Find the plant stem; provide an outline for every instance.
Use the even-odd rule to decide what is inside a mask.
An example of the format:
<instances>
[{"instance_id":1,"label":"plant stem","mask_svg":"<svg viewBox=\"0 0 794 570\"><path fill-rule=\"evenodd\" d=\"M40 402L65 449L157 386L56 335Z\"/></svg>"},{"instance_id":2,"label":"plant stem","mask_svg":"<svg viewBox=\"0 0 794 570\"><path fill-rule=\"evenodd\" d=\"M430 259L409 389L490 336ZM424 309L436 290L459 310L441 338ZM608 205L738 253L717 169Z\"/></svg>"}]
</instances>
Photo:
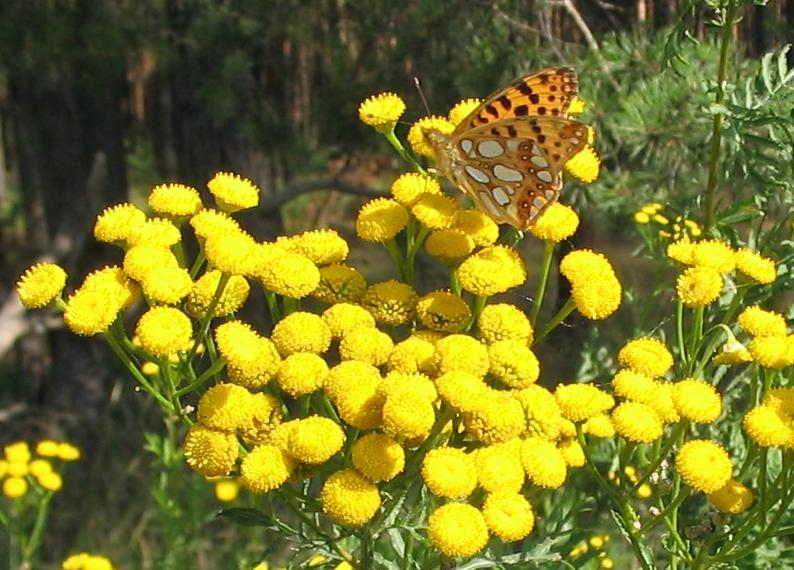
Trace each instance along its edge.
<instances>
[{"instance_id":1,"label":"plant stem","mask_svg":"<svg viewBox=\"0 0 794 570\"><path fill-rule=\"evenodd\" d=\"M543 329L542 332L535 337L535 345L546 336L564 320L575 308L575 304L571 298L569 298L561 309L550 320Z\"/></svg>"},{"instance_id":2,"label":"plant stem","mask_svg":"<svg viewBox=\"0 0 794 570\"><path fill-rule=\"evenodd\" d=\"M541 307L544 298L549 276L551 263L553 258L553 254L555 246L554 242L544 241L544 247L543 256L540 267L540 271L538 278L535 295L532 305L531 318L531 323L533 327L535 326Z\"/></svg>"}]
</instances>

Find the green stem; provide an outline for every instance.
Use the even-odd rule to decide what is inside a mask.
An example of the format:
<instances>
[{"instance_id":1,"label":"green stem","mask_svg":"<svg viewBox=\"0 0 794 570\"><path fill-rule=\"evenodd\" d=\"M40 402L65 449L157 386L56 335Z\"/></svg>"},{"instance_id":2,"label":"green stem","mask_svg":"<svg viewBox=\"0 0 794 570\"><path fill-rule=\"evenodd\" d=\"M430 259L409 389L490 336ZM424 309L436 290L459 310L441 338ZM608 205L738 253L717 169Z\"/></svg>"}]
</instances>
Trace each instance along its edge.
<instances>
[{"instance_id":1,"label":"green stem","mask_svg":"<svg viewBox=\"0 0 794 570\"><path fill-rule=\"evenodd\" d=\"M723 113L717 110L713 118L708 173L708 179L706 189L706 204L705 227L707 232L713 227L715 219L715 197L718 178L718 172L720 160L721 142L724 119ZM733 0L729 0L723 12L721 43L717 82L717 90L715 100L716 105L723 106L726 98L725 85L728 69L729 51L733 35L734 19L737 3Z\"/></svg>"},{"instance_id":2,"label":"green stem","mask_svg":"<svg viewBox=\"0 0 794 570\"><path fill-rule=\"evenodd\" d=\"M216 307L230 278L227 274L221 273L218 286L209 305L205 313L201 318L199 325L199 331L193 345L186 358L186 362L191 362L195 356L199 346L207 333Z\"/></svg>"},{"instance_id":3,"label":"green stem","mask_svg":"<svg viewBox=\"0 0 794 570\"><path fill-rule=\"evenodd\" d=\"M213 376L223 369L226 363L225 359L219 358L213 362L211 366L206 370L193 382L175 392L175 397L181 397L196 390L209 380Z\"/></svg>"},{"instance_id":4,"label":"green stem","mask_svg":"<svg viewBox=\"0 0 794 570\"><path fill-rule=\"evenodd\" d=\"M659 514L642 526L639 532L645 534L662 521L669 523L667 515L679 507L684 500L689 496L690 492L689 488L685 488L681 492L666 505L663 508ZM676 542L680 542L678 547L686 548L678 533L674 529L670 528L672 535L677 538Z\"/></svg>"},{"instance_id":5,"label":"green stem","mask_svg":"<svg viewBox=\"0 0 794 570\"><path fill-rule=\"evenodd\" d=\"M38 509L34 526L31 532L30 538L23 552L23 563L31 564L34 557L41 543L43 536L43 532L47 522L50 501L55 494L52 492L47 492L39 502Z\"/></svg>"},{"instance_id":6,"label":"green stem","mask_svg":"<svg viewBox=\"0 0 794 570\"><path fill-rule=\"evenodd\" d=\"M173 413L177 412L173 408L172 403L157 390L131 361L127 354L118 343L118 341L110 334L106 333L105 338L111 348L116 354L119 359L142 387L146 391L156 399L163 408Z\"/></svg>"},{"instance_id":7,"label":"green stem","mask_svg":"<svg viewBox=\"0 0 794 570\"><path fill-rule=\"evenodd\" d=\"M412 155L407 150L396 136L392 130L387 133L383 133L385 138L398 153L414 170L423 174L427 174L426 170L420 165L416 161Z\"/></svg>"},{"instance_id":8,"label":"green stem","mask_svg":"<svg viewBox=\"0 0 794 570\"><path fill-rule=\"evenodd\" d=\"M532 302L531 319L532 326L535 327L537 320L545 294L554 250L556 243L545 240L544 245L543 257L540 266L536 289L535 296Z\"/></svg>"},{"instance_id":9,"label":"green stem","mask_svg":"<svg viewBox=\"0 0 794 570\"><path fill-rule=\"evenodd\" d=\"M653 462L647 469L645 473L633 486L630 491L631 494L636 493L641 486L648 481L648 480L664 460L672 447L678 442L688 426L688 422L682 420L676 427L657 455Z\"/></svg>"},{"instance_id":10,"label":"green stem","mask_svg":"<svg viewBox=\"0 0 794 570\"><path fill-rule=\"evenodd\" d=\"M676 307L676 334L679 353L681 359L684 364L688 363L688 357L685 346L685 341L683 329L684 329L684 316L683 303L678 299Z\"/></svg>"},{"instance_id":11,"label":"green stem","mask_svg":"<svg viewBox=\"0 0 794 570\"><path fill-rule=\"evenodd\" d=\"M688 375L692 374L700 344L703 337L704 307L697 307L694 312L694 317L691 328L690 333L691 334L688 367Z\"/></svg>"},{"instance_id":12,"label":"green stem","mask_svg":"<svg viewBox=\"0 0 794 570\"><path fill-rule=\"evenodd\" d=\"M540 334L535 337L534 345L536 344L546 336L570 315L576 307L574 302L570 297L564 305L547 323Z\"/></svg>"}]
</instances>

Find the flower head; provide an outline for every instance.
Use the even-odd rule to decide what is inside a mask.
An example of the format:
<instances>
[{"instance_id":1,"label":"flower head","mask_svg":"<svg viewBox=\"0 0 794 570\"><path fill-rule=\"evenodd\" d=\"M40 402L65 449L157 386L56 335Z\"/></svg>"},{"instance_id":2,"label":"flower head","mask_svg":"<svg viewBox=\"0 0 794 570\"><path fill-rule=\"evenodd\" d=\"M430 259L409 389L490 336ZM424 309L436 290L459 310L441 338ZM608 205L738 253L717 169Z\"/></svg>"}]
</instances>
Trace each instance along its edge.
<instances>
[{"instance_id":1,"label":"flower head","mask_svg":"<svg viewBox=\"0 0 794 570\"><path fill-rule=\"evenodd\" d=\"M359 328L370 327L375 327L375 320L371 313L362 307L351 303L343 302L338 302L327 309L322 313L322 318L330 330L334 338L341 338L353 331Z\"/></svg>"},{"instance_id":2,"label":"flower head","mask_svg":"<svg viewBox=\"0 0 794 570\"><path fill-rule=\"evenodd\" d=\"M390 280L371 285L360 299L360 304L373 315L377 321L387 325L396 326L408 323L413 317L418 297L415 291L410 285L394 280Z\"/></svg>"},{"instance_id":3,"label":"flower head","mask_svg":"<svg viewBox=\"0 0 794 570\"><path fill-rule=\"evenodd\" d=\"M748 350L754 360L764 367L774 369L781 369L794 364L794 335L789 335L784 337L772 336L759 336L752 339L748 345Z\"/></svg>"},{"instance_id":4,"label":"flower head","mask_svg":"<svg viewBox=\"0 0 794 570\"><path fill-rule=\"evenodd\" d=\"M612 412L611 418L617 433L630 441L637 443L647 443L655 440L663 435L663 423L653 408L646 404L635 402L622 402Z\"/></svg>"},{"instance_id":5,"label":"flower head","mask_svg":"<svg viewBox=\"0 0 794 570\"><path fill-rule=\"evenodd\" d=\"M136 326L136 334L139 338L143 348L152 354L159 357L166 357L175 353L188 350L191 346L193 333L192 324L188 316L176 308L159 306L150 309L142 315Z\"/></svg>"},{"instance_id":6,"label":"flower head","mask_svg":"<svg viewBox=\"0 0 794 570\"><path fill-rule=\"evenodd\" d=\"M297 421L289 432L287 440L287 452L293 457L306 464L316 465L326 462L341 449L345 441L345 436L341 427L335 422L329 418L313 415Z\"/></svg>"},{"instance_id":7,"label":"flower head","mask_svg":"<svg viewBox=\"0 0 794 570\"><path fill-rule=\"evenodd\" d=\"M570 159L565 163L565 170L579 180L585 183L592 183L598 176L600 168L600 159L592 146L588 144Z\"/></svg>"},{"instance_id":8,"label":"flower head","mask_svg":"<svg viewBox=\"0 0 794 570\"><path fill-rule=\"evenodd\" d=\"M354 329L346 333L341 339L339 346L339 352L341 360L354 360L366 362L378 366L386 362L394 345L391 337L373 326L362 326Z\"/></svg>"},{"instance_id":9,"label":"flower head","mask_svg":"<svg viewBox=\"0 0 794 570\"><path fill-rule=\"evenodd\" d=\"M765 257L754 251L747 248L741 248L736 253L735 257L737 270L741 273L757 283L764 284L772 283L776 277L777 271L775 263L772 259Z\"/></svg>"},{"instance_id":10,"label":"flower head","mask_svg":"<svg viewBox=\"0 0 794 570\"><path fill-rule=\"evenodd\" d=\"M367 288L367 283L364 277L356 268L343 264L332 264L319 268L320 281L317 287L313 290L312 295L318 299L329 304L347 302L352 303L357 302Z\"/></svg>"},{"instance_id":11,"label":"flower head","mask_svg":"<svg viewBox=\"0 0 794 570\"><path fill-rule=\"evenodd\" d=\"M200 196L198 192L195 188L181 184L173 183L171 184L161 184L153 188L147 199L149 205L152 210L162 215L174 218L179 218L192 216L199 212L202 208L202 204Z\"/></svg>"},{"instance_id":12,"label":"flower head","mask_svg":"<svg viewBox=\"0 0 794 570\"><path fill-rule=\"evenodd\" d=\"M393 130L395 125L406 109L406 105L400 96L393 93L385 92L367 98L360 105L358 111L359 118L363 123L373 127L381 133L387 133Z\"/></svg>"},{"instance_id":13,"label":"flower head","mask_svg":"<svg viewBox=\"0 0 794 570\"><path fill-rule=\"evenodd\" d=\"M613 397L592 384L579 383L579 384L559 384L555 391L555 398L564 417L574 422L584 421L596 415L609 411L615 404Z\"/></svg>"},{"instance_id":14,"label":"flower head","mask_svg":"<svg viewBox=\"0 0 794 570\"><path fill-rule=\"evenodd\" d=\"M321 502L323 511L336 523L348 526L359 526L365 523L373 517L382 504L377 487L371 482L353 469L344 469L333 474L326 480L321 492Z\"/></svg>"},{"instance_id":15,"label":"flower head","mask_svg":"<svg viewBox=\"0 0 794 570\"><path fill-rule=\"evenodd\" d=\"M156 247L168 248L180 242L181 236L179 229L168 219L164 218L152 218L133 228L127 236L127 243L129 246L142 245L148 245Z\"/></svg>"},{"instance_id":16,"label":"flower head","mask_svg":"<svg viewBox=\"0 0 794 570\"><path fill-rule=\"evenodd\" d=\"M297 352L289 355L282 361L277 373L277 381L282 390L294 398L304 396L322 388L329 371L326 361L318 355L310 352Z\"/></svg>"},{"instance_id":17,"label":"flower head","mask_svg":"<svg viewBox=\"0 0 794 570\"><path fill-rule=\"evenodd\" d=\"M254 275L260 280L266 289L283 296L295 299L301 299L313 293L320 284L321 274L314 262L305 255L285 250L279 245L271 243L258 244L254 252L253 269Z\"/></svg>"},{"instance_id":18,"label":"flower head","mask_svg":"<svg viewBox=\"0 0 794 570\"><path fill-rule=\"evenodd\" d=\"M200 241L206 239L212 235L218 235L224 233L239 232L240 228L239 224L225 212L209 209L202 209L190 218L190 224L193 229L196 236Z\"/></svg>"},{"instance_id":19,"label":"flower head","mask_svg":"<svg viewBox=\"0 0 794 570\"><path fill-rule=\"evenodd\" d=\"M567 465L562 454L553 443L539 437L531 436L522 442L520 450L520 458L528 478L533 484L549 489L557 489L563 484L567 476Z\"/></svg>"},{"instance_id":20,"label":"flower head","mask_svg":"<svg viewBox=\"0 0 794 570\"><path fill-rule=\"evenodd\" d=\"M393 182L390 188L390 192L395 200L407 208L411 208L420 198L426 194L441 194L441 187L438 181L427 175L414 172L409 172L401 175Z\"/></svg>"},{"instance_id":21,"label":"flower head","mask_svg":"<svg viewBox=\"0 0 794 570\"><path fill-rule=\"evenodd\" d=\"M208 263L214 268L228 275L255 275L256 264L257 243L250 235L242 231L237 231L208 236L205 241L204 250Z\"/></svg>"},{"instance_id":22,"label":"flower head","mask_svg":"<svg viewBox=\"0 0 794 570\"><path fill-rule=\"evenodd\" d=\"M475 463L477 474L478 485L487 491L494 493L516 493L520 491L525 481L525 474L519 458L504 444L498 444L479 448L472 453Z\"/></svg>"},{"instance_id":23,"label":"flower head","mask_svg":"<svg viewBox=\"0 0 794 570\"><path fill-rule=\"evenodd\" d=\"M253 413L253 407L255 403L250 392L243 387L227 383L220 383L207 390L198 401L197 418L200 423L210 428L227 432L232 432L244 427L248 424Z\"/></svg>"},{"instance_id":24,"label":"flower head","mask_svg":"<svg viewBox=\"0 0 794 570\"><path fill-rule=\"evenodd\" d=\"M719 273L724 274L734 270L736 263L736 256L734 251L726 243L715 240L703 240L695 243L692 252L692 262L695 266L706 267L713 269Z\"/></svg>"},{"instance_id":25,"label":"flower head","mask_svg":"<svg viewBox=\"0 0 794 570\"><path fill-rule=\"evenodd\" d=\"M517 389L523 388L537 381L540 371L538 359L525 343L517 340L504 340L494 342L488 346L489 370L494 377L510 388Z\"/></svg>"},{"instance_id":26,"label":"flower head","mask_svg":"<svg viewBox=\"0 0 794 570\"><path fill-rule=\"evenodd\" d=\"M467 98L456 103L451 109L448 114L448 118L449 122L456 126L458 125L476 109L480 106L481 100L477 98Z\"/></svg>"},{"instance_id":27,"label":"flower head","mask_svg":"<svg viewBox=\"0 0 794 570\"><path fill-rule=\"evenodd\" d=\"M145 223L146 219L145 213L132 204L125 203L107 208L98 216L94 228L94 236L98 241L108 243L121 242L125 242L128 236L137 228Z\"/></svg>"},{"instance_id":28,"label":"flower head","mask_svg":"<svg viewBox=\"0 0 794 570\"><path fill-rule=\"evenodd\" d=\"M247 179L243 178L236 174L228 172L219 172L212 179L207 182L207 187L213 195L219 209L227 213L232 213L241 210L252 208L258 206L260 190L254 183Z\"/></svg>"},{"instance_id":29,"label":"flower head","mask_svg":"<svg viewBox=\"0 0 794 570\"><path fill-rule=\"evenodd\" d=\"M486 305L480 314L477 324L480 338L487 344L502 340L516 340L529 345L533 339L533 331L529 320L524 313L516 306L504 303Z\"/></svg>"},{"instance_id":30,"label":"flower head","mask_svg":"<svg viewBox=\"0 0 794 570\"><path fill-rule=\"evenodd\" d=\"M678 297L685 305L692 308L703 307L714 302L719 298L723 285L723 278L717 270L709 266L703 265L696 265L685 270L677 279L676 286Z\"/></svg>"},{"instance_id":31,"label":"flower head","mask_svg":"<svg viewBox=\"0 0 794 570\"><path fill-rule=\"evenodd\" d=\"M442 374L451 370L461 370L469 372L483 378L488 371L489 367L487 347L472 337L462 334L452 334L436 342L436 361L439 373Z\"/></svg>"},{"instance_id":32,"label":"flower head","mask_svg":"<svg viewBox=\"0 0 794 570\"><path fill-rule=\"evenodd\" d=\"M619 396L628 400L647 404L655 398L657 392L658 382L642 373L629 369L622 369L616 373L611 382L615 395Z\"/></svg>"},{"instance_id":33,"label":"flower head","mask_svg":"<svg viewBox=\"0 0 794 570\"><path fill-rule=\"evenodd\" d=\"M387 367L389 371L412 372L435 373L436 369L434 358L435 352L435 347L433 343L418 336L414 335L395 345L391 353L387 362Z\"/></svg>"},{"instance_id":34,"label":"flower head","mask_svg":"<svg viewBox=\"0 0 794 570\"><path fill-rule=\"evenodd\" d=\"M453 199L444 194L437 194L427 193L420 197L411 208L411 212L418 221L428 228L433 230L437 230L449 228L453 224L454 217L459 210L457 205Z\"/></svg>"},{"instance_id":35,"label":"flower head","mask_svg":"<svg viewBox=\"0 0 794 570\"><path fill-rule=\"evenodd\" d=\"M687 485L699 491L706 493L712 493L722 488L730 481L733 469L732 464L727 452L715 442L706 440L692 440L685 443L679 450L675 460L675 465Z\"/></svg>"},{"instance_id":36,"label":"flower head","mask_svg":"<svg viewBox=\"0 0 794 570\"><path fill-rule=\"evenodd\" d=\"M518 493L493 493L488 496L483 507L483 514L486 524L491 532L505 542L514 542L524 538L533 530L535 519L531 504L524 496Z\"/></svg>"},{"instance_id":37,"label":"flower head","mask_svg":"<svg viewBox=\"0 0 794 570\"><path fill-rule=\"evenodd\" d=\"M488 540L488 529L482 513L473 506L463 503L448 503L435 510L428 518L428 534L432 543L441 553L451 557L467 557L472 556L484 548Z\"/></svg>"},{"instance_id":38,"label":"flower head","mask_svg":"<svg viewBox=\"0 0 794 570\"><path fill-rule=\"evenodd\" d=\"M437 116L427 116L420 119L413 124L409 130L407 137L408 142L415 153L430 158L436 158L432 147L426 136L426 132L430 130L434 130L446 135L452 134L456 126L445 118Z\"/></svg>"},{"instance_id":39,"label":"flower head","mask_svg":"<svg viewBox=\"0 0 794 570\"><path fill-rule=\"evenodd\" d=\"M739 514L749 509L753 502L753 494L750 489L738 481L732 479L721 488L707 495L708 501L717 508L720 512L730 514Z\"/></svg>"},{"instance_id":40,"label":"flower head","mask_svg":"<svg viewBox=\"0 0 794 570\"><path fill-rule=\"evenodd\" d=\"M422 469L422 476L429 489L437 496L455 499L461 499L470 495L476 487L477 477L474 459L461 449L450 447L438 447L429 451L424 459Z\"/></svg>"},{"instance_id":41,"label":"flower head","mask_svg":"<svg viewBox=\"0 0 794 570\"><path fill-rule=\"evenodd\" d=\"M303 311L297 311L288 315L276 324L271 335L272 340L283 357L296 352L309 352L321 354L328 350L331 340L331 331L319 315Z\"/></svg>"},{"instance_id":42,"label":"flower head","mask_svg":"<svg viewBox=\"0 0 794 570\"><path fill-rule=\"evenodd\" d=\"M782 314L772 311L761 309L757 304L746 308L737 316L737 323L744 331L753 336L785 336L787 332L786 322Z\"/></svg>"},{"instance_id":43,"label":"flower head","mask_svg":"<svg viewBox=\"0 0 794 570\"><path fill-rule=\"evenodd\" d=\"M499 227L488 215L477 209L467 209L463 210L457 210L454 216L451 229L461 231L472 239L477 246L485 247L493 245L497 240L499 236Z\"/></svg>"},{"instance_id":44,"label":"flower head","mask_svg":"<svg viewBox=\"0 0 794 570\"><path fill-rule=\"evenodd\" d=\"M481 405L482 401L489 393L489 388L480 376L461 370L453 370L439 375L436 379L436 386L440 396L451 406L457 410L467 412L476 410Z\"/></svg>"},{"instance_id":45,"label":"flower head","mask_svg":"<svg viewBox=\"0 0 794 570\"><path fill-rule=\"evenodd\" d=\"M428 237L425 242L425 248L430 255L442 261L452 264L456 263L470 254L475 249L475 243L473 239L462 230L450 228L447 228L433 231Z\"/></svg>"},{"instance_id":46,"label":"flower head","mask_svg":"<svg viewBox=\"0 0 794 570\"><path fill-rule=\"evenodd\" d=\"M560 407L552 393L538 384L532 384L522 389L514 392L515 397L523 407L526 424L526 434L530 436L537 436L553 442L559 438L563 422L563 418Z\"/></svg>"},{"instance_id":47,"label":"flower head","mask_svg":"<svg viewBox=\"0 0 794 570\"><path fill-rule=\"evenodd\" d=\"M179 302L189 294L193 287L193 282L188 271L184 268L178 267L164 266L166 267L155 268L148 272L141 283L144 295L153 301L165 304L175 304Z\"/></svg>"},{"instance_id":48,"label":"flower head","mask_svg":"<svg viewBox=\"0 0 794 570\"><path fill-rule=\"evenodd\" d=\"M616 311L621 302L622 288L607 258L601 254L586 250L575 250L564 257L560 263L560 273L570 281L572 289L572 299L577 309L584 317L594 320L604 319Z\"/></svg>"},{"instance_id":49,"label":"flower head","mask_svg":"<svg viewBox=\"0 0 794 570\"><path fill-rule=\"evenodd\" d=\"M704 381L691 378L687 378L673 384L672 391L673 403L680 416L694 422L709 423L715 421L722 412L722 401L714 386Z\"/></svg>"},{"instance_id":50,"label":"flower head","mask_svg":"<svg viewBox=\"0 0 794 570\"><path fill-rule=\"evenodd\" d=\"M17 283L17 291L23 305L30 310L46 306L62 292L65 286L67 274L60 266L52 263L39 263L26 270Z\"/></svg>"},{"instance_id":51,"label":"flower head","mask_svg":"<svg viewBox=\"0 0 794 570\"><path fill-rule=\"evenodd\" d=\"M528 229L529 233L540 239L548 242L557 243L571 237L576 231L579 225L579 218L576 212L568 206L555 202L549 206L533 224Z\"/></svg>"},{"instance_id":52,"label":"flower head","mask_svg":"<svg viewBox=\"0 0 794 570\"><path fill-rule=\"evenodd\" d=\"M486 444L493 444L505 442L519 436L525 431L526 425L524 410L518 399L509 393L489 389L482 392L476 400L464 403L467 409L462 415L465 428L468 434L474 438Z\"/></svg>"},{"instance_id":53,"label":"flower head","mask_svg":"<svg viewBox=\"0 0 794 570\"><path fill-rule=\"evenodd\" d=\"M239 444L233 433L215 430L198 423L190 427L184 442L184 454L187 464L196 471L207 477L227 475L234 466L238 455Z\"/></svg>"},{"instance_id":54,"label":"flower head","mask_svg":"<svg viewBox=\"0 0 794 570\"><path fill-rule=\"evenodd\" d=\"M346 259L349 253L349 247L347 243L334 229L318 229L304 232L298 235L288 237L284 236L277 238L276 243L285 250L302 255L310 259L316 265L325 265L341 263Z\"/></svg>"},{"instance_id":55,"label":"flower head","mask_svg":"<svg viewBox=\"0 0 794 570\"><path fill-rule=\"evenodd\" d=\"M462 287L473 294L481 296L489 296L504 292L525 282L527 275L525 266L517 251L507 246L499 245L484 248L464 260L458 268L457 273Z\"/></svg>"},{"instance_id":56,"label":"flower head","mask_svg":"<svg viewBox=\"0 0 794 570\"><path fill-rule=\"evenodd\" d=\"M222 274L217 269L206 272L197 280L193 284L187 298L186 312L195 318L203 318L213 301L221 282ZM213 314L217 317L224 317L236 312L246 301L250 292L250 286L244 276L234 275L229 277L222 292L215 304Z\"/></svg>"},{"instance_id":57,"label":"flower head","mask_svg":"<svg viewBox=\"0 0 794 570\"><path fill-rule=\"evenodd\" d=\"M619 365L652 378L658 378L663 376L673 367L673 359L672 355L664 343L657 339L646 337L630 341L620 349L617 357Z\"/></svg>"},{"instance_id":58,"label":"flower head","mask_svg":"<svg viewBox=\"0 0 794 570\"><path fill-rule=\"evenodd\" d=\"M387 396L382 409L383 417L383 428L386 433L396 438L406 440L421 437L429 433L435 421L435 411L431 402L421 392L412 392L400 391L392 397Z\"/></svg>"},{"instance_id":59,"label":"flower head","mask_svg":"<svg viewBox=\"0 0 794 570\"><path fill-rule=\"evenodd\" d=\"M379 433L369 433L356 440L351 449L351 462L357 471L373 482L382 481L389 481L402 472L405 466L405 452L402 446L390 436Z\"/></svg>"},{"instance_id":60,"label":"flower head","mask_svg":"<svg viewBox=\"0 0 794 570\"><path fill-rule=\"evenodd\" d=\"M256 445L256 447L241 461L239 482L247 489L255 493L265 493L279 487L285 483L298 467L298 462L278 446L271 444Z\"/></svg>"},{"instance_id":61,"label":"flower head","mask_svg":"<svg viewBox=\"0 0 794 570\"><path fill-rule=\"evenodd\" d=\"M459 332L467 325L471 317L471 312L467 304L459 297L448 291L434 291L419 299L416 306L416 313L419 320L429 329L444 332Z\"/></svg>"},{"instance_id":62,"label":"flower head","mask_svg":"<svg viewBox=\"0 0 794 570\"><path fill-rule=\"evenodd\" d=\"M405 206L394 200L383 198L376 198L365 203L361 208L356 219L356 232L359 237L364 240L377 243L383 243L393 238L406 227L408 220L408 211Z\"/></svg>"}]
</instances>

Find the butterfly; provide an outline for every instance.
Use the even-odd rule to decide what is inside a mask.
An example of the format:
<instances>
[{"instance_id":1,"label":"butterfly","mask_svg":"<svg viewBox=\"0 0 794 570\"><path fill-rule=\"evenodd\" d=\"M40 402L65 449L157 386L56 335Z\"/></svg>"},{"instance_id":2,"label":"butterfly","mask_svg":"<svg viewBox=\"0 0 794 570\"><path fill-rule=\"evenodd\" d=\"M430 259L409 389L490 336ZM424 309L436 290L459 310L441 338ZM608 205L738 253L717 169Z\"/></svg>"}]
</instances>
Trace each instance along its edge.
<instances>
[{"instance_id":1,"label":"butterfly","mask_svg":"<svg viewBox=\"0 0 794 570\"><path fill-rule=\"evenodd\" d=\"M546 208L557 200L562 187L562 170L566 162L587 145L588 125L568 117L568 108L578 92L578 83L575 71L567 66L547 69L521 78L492 94L463 120L450 135L428 128L424 133L435 153L437 170L473 199L478 207L499 223L507 223L522 230L533 224Z\"/></svg>"}]
</instances>

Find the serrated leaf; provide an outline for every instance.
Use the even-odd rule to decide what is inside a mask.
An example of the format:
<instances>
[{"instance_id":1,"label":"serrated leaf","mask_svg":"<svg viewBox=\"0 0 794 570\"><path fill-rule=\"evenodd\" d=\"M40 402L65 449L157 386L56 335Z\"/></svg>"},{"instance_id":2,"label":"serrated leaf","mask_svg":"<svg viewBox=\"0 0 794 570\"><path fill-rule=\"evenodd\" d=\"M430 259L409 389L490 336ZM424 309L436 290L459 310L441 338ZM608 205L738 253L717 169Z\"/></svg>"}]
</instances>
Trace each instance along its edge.
<instances>
[{"instance_id":1,"label":"serrated leaf","mask_svg":"<svg viewBox=\"0 0 794 570\"><path fill-rule=\"evenodd\" d=\"M217 516L231 519L234 522L243 526L257 526L270 527L274 526L272 521L272 517L263 512L253 508L232 508L228 509L223 509L217 513Z\"/></svg>"},{"instance_id":2,"label":"serrated leaf","mask_svg":"<svg viewBox=\"0 0 794 570\"><path fill-rule=\"evenodd\" d=\"M761 68L761 76L763 80L764 85L769 93L774 93L774 82L772 76L771 66L772 64L773 52L769 52L762 57Z\"/></svg>"},{"instance_id":3,"label":"serrated leaf","mask_svg":"<svg viewBox=\"0 0 794 570\"><path fill-rule=\"evenodd\" d=\"M788 75L788 70L787 55L791 48L791 44L786 44L780 51L778 55L778 72L779 80L781 84L786 83Z\"/></svg>"}]
</instances>

